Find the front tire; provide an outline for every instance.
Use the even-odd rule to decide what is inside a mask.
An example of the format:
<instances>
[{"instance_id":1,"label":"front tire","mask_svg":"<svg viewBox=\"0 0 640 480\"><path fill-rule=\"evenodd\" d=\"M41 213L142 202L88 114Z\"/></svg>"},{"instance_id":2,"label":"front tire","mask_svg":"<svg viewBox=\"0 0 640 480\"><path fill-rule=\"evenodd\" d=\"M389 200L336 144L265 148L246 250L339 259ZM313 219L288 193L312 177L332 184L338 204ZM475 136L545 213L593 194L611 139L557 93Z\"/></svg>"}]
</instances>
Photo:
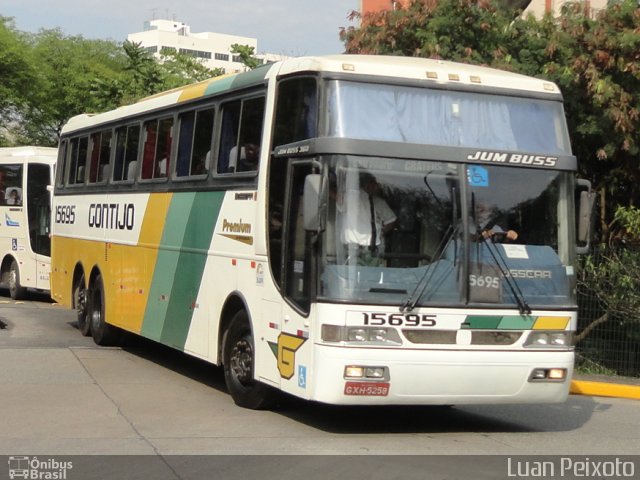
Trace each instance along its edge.
<instances>
[{"instance_id":1,"label":"front tire","mask_svg":"<svg viewBox=\"0 0 640 480\"><path fill-rule=\"evenodd\" d=\"M246 312L241 310L233 318L225 338L223 359L225 382L234 402L240 407L257 410L270 408L275 402L277 392L270 387L254 379L255 351L254 340Z\"/></svg>"},{"instance_id":2,"label":"front tire","mask_svg":"<svg viewBox=\"0 0 640 480\"><path fill-rule=\"evenodd\" d=\"M106 346L113 345L117 342L119 333L117 328L107 323L105 317L105 303L104 288L101 275L97 275L90 287L88 293L87 314L90 325L91 334L95 343L101 346Z\"/></svg>"},{"instance_id":3,"label":"front tire","mask_svg":"<svg viewBox=\"0 0 640 480\"><path fill-rule=\"evenodd\" d=\"M27 292L26 288L20 285L20 277L18 265L15 259L13 259L11 264L9 272L9 280L8 282L10 297L15 300L20 300L25 298Z\"/></svg>"}]
</instances>

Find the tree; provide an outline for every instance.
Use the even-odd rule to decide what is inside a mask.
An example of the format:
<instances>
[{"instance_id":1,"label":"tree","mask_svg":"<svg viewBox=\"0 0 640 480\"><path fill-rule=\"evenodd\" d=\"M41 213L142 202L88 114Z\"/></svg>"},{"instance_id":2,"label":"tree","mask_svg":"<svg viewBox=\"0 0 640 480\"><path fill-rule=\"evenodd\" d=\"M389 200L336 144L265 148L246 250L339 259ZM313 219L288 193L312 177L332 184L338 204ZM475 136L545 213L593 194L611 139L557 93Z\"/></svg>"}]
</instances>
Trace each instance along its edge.
<instances>
[{"instance_id":1,"label":"tree","mask_svg":"<svg viewBox=\"0 0 640 480\"><path fill-rule=\"evenodd\" d=\"M16 113L24 102L25 97L34 83L35 71L27 55L27 43L21 34L15 30L12 20L8 18L0 16L0 146L7 144L6 133L11 127L16 118Z\"/></svg>"},{"instance_id":2,"label":"tree","mask_svg":"<svg viewBox=\"0 0 640 480\"><path fill-rule=\"evenodd\" d=\"M247 45L233 44L231 46L231 53L239 56L241 62L250 70L254 69L260 65L261 65L261 61L254 56L255 52L255 48Z\"/></svg>"},{"instance_id":3,"label":"tree","mask_svg":"<svg viewBox=\"0 0 640 480\"><path fill-rule=\"evenodd\" d=\"M122 67L122 56L115 42L96 40L86 40L81 37L65 37L59 29L43 30L29 38L31 63L38 72L24 98L24 104L19 113L21 120L19 126L15 131L19 142L53 146L57 145L61 129L70 117L82 113L99 111L100 105L93 93L93 85L96 78L111 78L118 75Z\"/></svg>"},{"instance_id":4,"label":"tree","mask_svg":"<svg viewBox=\"0 0 640 480\"><path fill-rule=\"evenodd\" d=\"M593 181L601 191L600 197L603 205L601 220L603 239L608 236L611 219L619 205L633 206L640 202L640 78L640 11L636 0L627 0L611 4L594 19L590 19L576 3L566 7L559 21L558 41L567 49L566 60L561 64L549 63L544 66L545 73L560 84L568 101L567 114L570 122L574 151L580 160L582 173Z\"/></svg>"},{"instance_id":5,"label":"tree","mask_svg":"<svg viewBox=\"0 0 640 480\"><path fill-rule=\"evenodd\" d=\"M581 175L591 180L602 194L601 229L605 238L617 205L637 205L640 200L640 85L640 13L636 0L625 0L613 3L594 19L589 18L582 3L568 4L557 19L548 15L539 21L532 17L520 18L517 12L486 0L413 0L406 7L367 16L359 28L351 27L340 32L348 53L362 53L419 56L486 65L549 79L557 83L563 92L566 112L574 154L578 157Z\"/></svg>"}]
</instances>

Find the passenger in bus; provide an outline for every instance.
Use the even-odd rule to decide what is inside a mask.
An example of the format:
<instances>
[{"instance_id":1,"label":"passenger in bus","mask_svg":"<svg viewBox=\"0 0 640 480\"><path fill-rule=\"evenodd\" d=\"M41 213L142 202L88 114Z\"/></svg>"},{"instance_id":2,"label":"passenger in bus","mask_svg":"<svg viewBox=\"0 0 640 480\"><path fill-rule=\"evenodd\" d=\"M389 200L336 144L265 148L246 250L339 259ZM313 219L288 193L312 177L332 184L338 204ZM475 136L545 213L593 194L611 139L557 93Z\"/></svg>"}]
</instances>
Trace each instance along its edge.
<instances>
[{"instance_id":1,"label":"passenger in bus","mask_svg":"<svg viewBox=\"0 0 640 480\"><path fill-rule=\"evenodd\" d=\"M258 143L254 141L248 141L241 148L239 158L238 157L238 149L236 145L230 151L228 171L231 172L239 172L256 171L258 167L259 156L260 148Z\"/></svg>"},{"instance_id":2,"label":"passenger in bus","mask_svg":"<svg viewBox=\"0 0 640 480\"><path fill-rule=\"evenodd\" d=\"M385 235L393 229L397 221L396 215L381 195L381 188L375 177L367 172L360 175L360 190L357 197L357 207L351 212L341 212L343 224L342 233L342 242L347 245L348 259L356 256L358 265L381 266L383 262L382 255L385 249L384 240ZM339 212L342 206L337 206Z\"/></svg>"},{"instance_id":3,"label":"passenger in bus","mask_svg":"<svg viewBox=\"0 0 640 480\"><path fill-rule=\"evenodd\" d=\"M19 193L18 188L13 187L8 189L6 195L7 195L6 204L9 205L14 205L18 206L22 204L22 200L20 196L20 191Z\"/></svg>"}]
</instances>

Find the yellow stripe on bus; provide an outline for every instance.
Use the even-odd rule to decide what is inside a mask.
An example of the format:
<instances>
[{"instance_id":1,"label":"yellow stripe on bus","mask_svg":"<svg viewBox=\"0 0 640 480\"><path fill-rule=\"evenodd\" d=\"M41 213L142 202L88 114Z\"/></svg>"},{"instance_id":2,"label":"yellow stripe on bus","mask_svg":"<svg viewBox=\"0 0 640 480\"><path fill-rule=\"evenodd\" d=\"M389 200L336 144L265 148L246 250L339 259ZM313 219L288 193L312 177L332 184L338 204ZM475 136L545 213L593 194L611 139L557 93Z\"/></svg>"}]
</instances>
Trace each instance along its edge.
<instances>
[{"instance_id":1,"label":"yellow stripe on bus","mask_svg":"<svg viewBox=\"0 0 640 480\"><path fill-rule=\"evenodd\" d=\"M162 237L167 213L172 197L171 193L153 194L149 197L140 233L138 246L116 245L111 246L113 254L122 259L122 276L116 275L110 278L122 278L122 283L111 298L113 303L112 308L115 313L115 317L112 322L125 329L137 333L141 331L144 314L158 254L158 246Z\"/></svg>"},{"instance_id":2,"label":"yellow stripe on bus","mask_svg":"<svg viewBox=\"0 0 640 480\"><path fill-rule=\"evenodd\" d=\"M533 327L534 330L565 330L570 320L570 317L543 316L538 317Z\"/></svg>"}]
</instances>

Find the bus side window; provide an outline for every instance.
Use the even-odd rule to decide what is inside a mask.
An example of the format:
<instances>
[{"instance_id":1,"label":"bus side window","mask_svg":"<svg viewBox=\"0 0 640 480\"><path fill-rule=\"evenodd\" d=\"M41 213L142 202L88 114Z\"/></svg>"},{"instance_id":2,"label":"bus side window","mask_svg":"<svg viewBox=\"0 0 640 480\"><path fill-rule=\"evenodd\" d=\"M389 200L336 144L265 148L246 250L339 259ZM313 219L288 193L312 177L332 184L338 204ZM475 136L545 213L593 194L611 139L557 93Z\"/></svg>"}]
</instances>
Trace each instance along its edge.
<instances>
[{"instance_id":1,"label":"bus side window","mask_svg":"<svg viewBox=\"0 0 640 480\"><path fill-rule=\"evenodd\" d=\"M106 130L101 132L97 132L91 135L90 149L91 149L90 155L89 176L88 183L106 182L108 173L108 166L110 157L111 145L111 130Z\"/></svg>"},{"instance_id":2,"label":"bus side window","mask_svg":"<svg viewBox=\"0 0 640 480\"><path fill-rule=\"evenodd\" d=\"M166 178L169 172L172 135L173 117L158 120L154 119L145 123L145 140L143 148L142 167L141 179Z\"/></svg>"},{"instance_id":3,"label":"bus side window","mask_svg":"<svg viewBox=\"0 0 640 480\"><path fill-rule=\"evenodd\" d=\"M217 167L217 173L231 173L235 171L235 166L237 159L237 147L235 150L236 158L231 161L231 151L236 147L238 134L241 106L241 101L233 101L224 105L222 111L222 122L218 160Z\"/></svg>"},{"instance_id":4,"label":"bus side window","mask_svg":"<svg viewBox=\"0 0 640 480\"><path fill-rule=\"evenodd\" d=\"M125 127L120 127L116 129L115 153L113 167L113 181L124 181L128 180L133 181L135 178L135 168L137 161L140 131L140 126L136 124Z\"/></svg>"},{"instance_id":5,"label":"bus side window","mask_svg":"<svg viewBox=\"0 0 640 480\"><path fill-rule=\"evenodd\" d=\"M217 168L217 173L251 172L257 170L260 151L264 116L264 109L265 101L264 97L258 97L241 101L235 101L227 103L223 107L221 137Z\"/></svg>"},{"instance_id":6,"label":"bus side window","mask_svg":"<svg viewBox=\"0 0 640 480\"><path fill-rule=\"evenodd\" d=\"M312 78L298 78L282 81L278 86L278 94L274 127L274 133L273 146L283 145L315 137L317 130L317 93L316 80Z\"/></svg>"},{"instance_id":7,"label":"bus side window","mask_svg":"<svg viewBox=\"0 0 640 480\"><path fill-rule=\"evenodd\" d=\"M211 147L213 134L214 114L214 109L208 109L195 112L186 112L180 116L180 124L178 145L176 163L176 176L178 177L202 175L207 173L210 167L211 155Z\"/></svg>"},{"instance_id":8,"label":"bus side window","mask_svg":"<svg viewBox=\"0 0 640 480\"><path fill-rule=\"evenodd\" d=\"M85 168L88 150L88 137L75 138L71 140L71 147L68 152L69 154L69 158L67 164L68 171L67 178L67 184L70 185L83 184L85 179Z\"/></svg>"}]
</instances>

